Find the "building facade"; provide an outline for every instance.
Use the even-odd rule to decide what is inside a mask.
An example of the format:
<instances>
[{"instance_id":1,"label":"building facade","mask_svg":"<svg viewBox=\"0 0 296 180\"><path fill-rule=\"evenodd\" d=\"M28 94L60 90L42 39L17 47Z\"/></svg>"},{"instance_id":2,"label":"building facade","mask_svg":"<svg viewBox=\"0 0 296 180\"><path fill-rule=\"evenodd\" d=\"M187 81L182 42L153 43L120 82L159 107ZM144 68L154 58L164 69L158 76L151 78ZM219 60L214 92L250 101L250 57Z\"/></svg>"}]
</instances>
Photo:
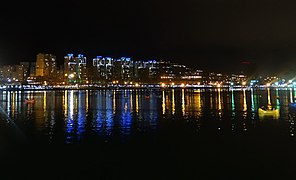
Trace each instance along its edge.
<instances>
[{"instance_id":1,"label":"building facade","mask_svg":"<svg viewBox=\"0 0 296 180\"><path fill-rule=\"evenodd\" d=\"M65 82L67 82L69 84L81 84L88 83L87 68L87 61L86 57L83 56L85 55L80 54L76 57L75 58L73 54L68 54L68 55L64 57L64 72Z\"/></svg>"},{"instance_id":2,"label":"building facade","mask_svg":"<svg viewBox=\"0 0 296 180\"><path fill-rule=\"evenodd\" d=\"M36 57L36 74L35 74L38 81L52 81L54 80L53 77L56 73L56 56L51 54L38 53Z\"/></svg>"}]
</instances>

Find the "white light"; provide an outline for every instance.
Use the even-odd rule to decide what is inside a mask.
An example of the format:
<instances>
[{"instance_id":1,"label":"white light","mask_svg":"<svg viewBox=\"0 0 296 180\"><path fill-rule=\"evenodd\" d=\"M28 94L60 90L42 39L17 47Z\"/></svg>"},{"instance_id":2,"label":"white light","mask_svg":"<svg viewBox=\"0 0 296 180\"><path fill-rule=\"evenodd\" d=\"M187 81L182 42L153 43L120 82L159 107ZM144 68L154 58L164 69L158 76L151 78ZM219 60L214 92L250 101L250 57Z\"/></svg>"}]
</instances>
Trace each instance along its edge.
<instances>
[{"instance_id":1,"label":"white light","mask_svg":"<svg viewBox=\"0 0 296 180\"><path fill-rule=\"evenodd\" d=\"M74 78L74 74L70 74L69 77L70 78Z\"/></svg>"}]
</instances>

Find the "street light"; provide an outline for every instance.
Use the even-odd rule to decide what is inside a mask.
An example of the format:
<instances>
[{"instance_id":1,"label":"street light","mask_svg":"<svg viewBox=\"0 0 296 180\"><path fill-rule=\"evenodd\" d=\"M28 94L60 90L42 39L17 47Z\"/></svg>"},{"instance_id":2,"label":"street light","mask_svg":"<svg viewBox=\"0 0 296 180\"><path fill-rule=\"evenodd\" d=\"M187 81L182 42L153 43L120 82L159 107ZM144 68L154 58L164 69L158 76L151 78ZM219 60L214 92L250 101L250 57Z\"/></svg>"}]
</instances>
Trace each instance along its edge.
<instances>
[{"instance_id":1,"label":"street light","mask_svg":"<svg viewBox=\"0 0 296 180\"><path fill-rule=\"evenodd\" d=\"M76 76L74 74L70 74L68 77L72 79L73 78Z\"/></svg>"},{"instance_id":2,"label":"street light","mask_svg":"<svg viewBox=\"0 0 296 180\"><path fill-rule=\"evenodd\" d=\"M68 75L69 81L69 82L73 83L73 82L75 75L74 74L70 74Z\"/></svg>"}]
</instances>

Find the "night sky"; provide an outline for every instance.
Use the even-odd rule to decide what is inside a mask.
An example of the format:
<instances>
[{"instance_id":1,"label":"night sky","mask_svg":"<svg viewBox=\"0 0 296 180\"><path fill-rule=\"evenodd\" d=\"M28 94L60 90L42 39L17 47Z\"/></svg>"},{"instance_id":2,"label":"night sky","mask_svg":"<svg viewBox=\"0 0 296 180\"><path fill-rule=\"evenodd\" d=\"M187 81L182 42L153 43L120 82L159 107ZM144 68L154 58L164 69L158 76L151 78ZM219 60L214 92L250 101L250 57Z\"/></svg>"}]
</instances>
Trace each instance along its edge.
<instances>
[{"instance_id":1,"label":"night sky","mask_svg":"<svg viewBox=\"0 0 296 180\"><path fill-rule=\"evenodd\" d=\"M96 55L115 56L127 56L142 59L153 58L170 60L190 66L222 71L233 70L243 61L249 61L255 63L261 72L277 72L294 70L296 57L296 6L290 1L274 0L196 0L168 1L164 0L132 1L127 0L119 1L61 1L27 1L18 2L6 2L0 6L0 20L1 24L0 33L0 64L10 64L22 61L35 61L35 55L39 52L56 54L60 63L66 53L82 53L93 59Z\"/></svg>"}]
</instances>

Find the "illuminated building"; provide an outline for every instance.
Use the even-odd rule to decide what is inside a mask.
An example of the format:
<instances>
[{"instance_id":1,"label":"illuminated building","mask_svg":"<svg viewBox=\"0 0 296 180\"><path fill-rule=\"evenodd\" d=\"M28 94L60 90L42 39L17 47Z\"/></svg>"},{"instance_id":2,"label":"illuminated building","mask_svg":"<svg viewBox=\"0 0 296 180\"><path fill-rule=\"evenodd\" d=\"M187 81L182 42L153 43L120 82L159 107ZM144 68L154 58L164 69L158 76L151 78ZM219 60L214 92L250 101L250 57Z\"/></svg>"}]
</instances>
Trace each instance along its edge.
<instances>
[{"instance_id":1,"label":"illuminated building","mask_svg":"<svg viewBox=\"0 0 296 180\"><path fill-rule=\"evenodd\" d=\"M187 69L185 65L175 64L177 63L172 63L171 65L172 73L173 73L175 78L178 79L179 79L185 75L188 68Z\"/></svg>"},{"instance_id":2,"label":"illuminated building","mask_svg":"<svg viewBox=\"0 0 296 180\"><path fill-rule=\"evenodd\" d=\"M35 83L36 77L36 62L31 62L29 68L29 75L27 79L27 82L30 84Z\"/></svg>"},{"instance_id":3,"label":"illuminated building","mask_svg":"<svg viewBox=\"0 0 296 180\"><path fill-rule=\"evenodd\" d=\"M6 65L8 66L3 66L1 69L1 73L2 81L5 83L11 83L13 81L13 77L14 67L11 65Z\"/></svg>"},{"instance_id":4,"label":"illuminated building","mask_svg":"<svg viewBox=\"0 0 296 180\"><path fill-rule=\"evenodd\" d=\"M39 81L51 81L52 79L52 74L53 76L56 72L56 56L55 56L51 54L47 54L39 53L38 55L37 53L36 68L36 77L37 77Z\"/></svg>"},{"instance_id":5,"label":"illuminated building","mask_svg":"<svg viewBox=\"0 0 296 180\"><path fill-rule=\"evenodd\" d=\"M136 64L136 76L137 80L141 81L142 82L143 82L148 79L149 72L145 65L144 61L137 61Z\"/></svg>"},{"instance_id":6,"label":"illuminated building","mask_svg":"<svg viewBox=\"0 0 296 180\"><path fill-rule=\"evenodd\" d=\"M64 71L63 66L59 66L61 67L57 68L55 79L55 83L58 84L65 84L64 73Z\"/></svg>"},{"instance_id":7,"label":"illuminated building","mask_svg":"<svg viewBox=\"0 0 296 180\"><path fill-rule=\"evenodd\" d=\"M87 73L87 69L86 56L85 58L82 54L78 54L77 58L76 56L75 58L73 54L68 54L68 55L64 57L64 75L66 82L71 83L86 83L88 80Z\"/></svg>"},{"instance_id":8,"label":"illuminated building","mask_svg":"<svg viewBox=\"0 0 296 180\"><path fill-rule=\"evenodd\" d=\"M247 81L247 76L242 73L238 74L232 74L231 77L231 82L235 83L234 84L234 85L237 84L242 84L242 83Z\"/></svg>"},{"instance_id":9,"label":"illuminated building","mask_svg":"<svg viewBox=\"0 0 296 180\"><path fill-rule=\"evenodd\" d=\"M28 77L29 71L29 62L21 62L20 65L10 65L4 66L0 68L0 82L5 83L13 83L15 84L26 83Z\"/></svg>"},{"instance_id":10,"label":"illuminated building","mask_svg":"<svg viewBox=\"0 0 296 180\"><path fill-rule=\"evenodd\" d=\"M115 59L110 57L106 57L98 56L97 57L93 59L93 67L95 68L95 72L96 76L95 76L99 82L106 82L117 81L121 83L126 82L131 82L136 79L138 79L139 70L138 72L139 61L134 61L130 58L124 57L119 58L121 59Z\"/></svg>"},{"instance_id":11,"label":"illuminated building","mask_svg":"<svg viewBox=\"0 0 296 180\"><path fill-rule=\"evenodd\" d=\"M205 84L205 79L203 75L203 71L201 70L192 70L188 68L187 68L185 72L185 75L181 76L182 81L184 82L184 81L189 83L190 84Z\"/></svg>"},{"instance_id":12,"label":"illuminated building","mask_svg":"<svg viewBox=\"0 0 296 180\"><path fill-rule=\"evenodd\" d=\"M21 76L20 80L25 83L26 83L27 80L30 75L30 63L28 62L21 62L20 65L21 67L20 78Z\"/></svg>"},{"instance_id":13,"label":"illuminated building","mask_svg":"<svg viewBox=\"0 0 296 180\"><path fill-rule=\"evenodd\" d=\"M133 72L133 61L129 58L122 57L120 60L121 61L121 65L122 69L121 70L121 74L122 80L127 81L131 81L134 75Z\"/></svg>"},{"instance_id":14,"label":"illuminated building","mask_svg":"<svg viewBox=\"0 0 296 180\"><path fill-rule=\"evenodd\" d=\"M123 82L129 82L133 80L134 78L134 65L133 60L130 59L132 58L122 57L119 59L114 60L113 81L114 80L119 80Z\"/></svg>"},{"instance_id":15,"label":"illuminated building","mask_svg":"<svg viewBox=\"0 0 296 180\"><path fill-rule=\"evenodd\" d=\"M31 62L30 65L29 69L30 73L29 76L32 77L36 77L36 62Z\"/></svg>"},{"instance_id":16,"label":"illuminated building","mask_svg":"<svg viewBox=\"0 0 296 180\"><path fill-rule=\"evenodd\" d=\"M13 71L13 81L18 82L23 82L25 80L24 73L24 66L20 65L15 65Z\"/></svg>"},{"instance_id":17,"label":"illuminated building","mask_svg":"<svg viewBox=\"0 0 296 180\"><path fill-rule=\"evenodd\" d=\"M155 60L150 60L146 61L136 61L134 62L135 76L136 79L142 82L157 82L159 79L159 62Z\"/></svg>"},{"instance_id":18,"label":"illuminated building","mask_svg":"<svg viewBox=\"0 0 296 180\"><path fill-rule=\"evenodd\" d=\"M146 63L146 67L148 68L148 72L149 72L148 76L150 79L154 79L158 78L160 73L159 70L159 62L158 62L155 60L148 60Z\"/></svg>"},{"instance_id":19,"label":"illuminated building","mask_svg":"<svg viewBox=\"0 0 296 180\"><path fill-rule=\"evenodd\" d=\"M107 57L97 56L97 57L93 59L93 67L95 67L95 74L96 74L98 79L97 80L102 82L103 81L111 81L113 73L113 58L109 57Z\"/></svg>"},{"instance_id":20,"label":"illuminated building","mask_svg":"<svg viewBox=\"0 0 296 180\"><path fill-rule=\"evenodd\" d=\"M174 79L175 78L175 74L173 72L172 66L171 62L167 61L160 61L159 66L160 79L163 81L170 81Z\"/></svg>"}]
</instances>

